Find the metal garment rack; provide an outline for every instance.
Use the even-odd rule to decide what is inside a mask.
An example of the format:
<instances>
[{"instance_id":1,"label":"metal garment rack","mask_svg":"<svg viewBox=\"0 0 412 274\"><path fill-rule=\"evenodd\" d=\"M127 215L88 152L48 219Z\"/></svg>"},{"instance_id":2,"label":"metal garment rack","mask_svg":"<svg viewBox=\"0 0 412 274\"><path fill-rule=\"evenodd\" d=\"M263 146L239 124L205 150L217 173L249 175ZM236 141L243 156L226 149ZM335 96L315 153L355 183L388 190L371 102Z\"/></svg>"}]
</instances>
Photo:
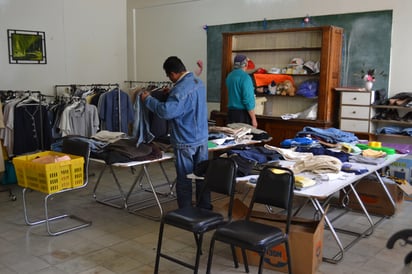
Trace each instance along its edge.
<instances>
[{"instance_id":1,"label":"metal garment rack","mask_svg":"<svg viewBox=\"0 0 412 274\"><path fill-rule=\"evenodd\" d=\"M58 89L61 88L69 88L70 94L71 96L77 89L82 88L91 88L98 87L103 88L101 87L106 87L109 89L115 88L119 88L119 84L115 83L110 83L106 84L59 84L54 86L56 95L58 95Z\"/></svg>"},{"instance_id":2,"label":"metal garment rack","mask_svg":"<svg viewBox=\"0 0 412 274\"><path fill-rule=\"evenodd\" d=\"M37 105L41 108L42 104L46 103L47 102L47 98L54 98L54 96L46 95L42 94L41 91L25 90L0 90L0 94L5 93L15 98L22 98L22 100L28 99L32 97L34 102L29 104L33 105ZM40 136L40 147L37 149L43 150L45 149L43 131L43 114L41 110L40 113Z\"/></svg>"},{"instance_id":3,"label":"metal garment rack","mask_svg":"<svg viewBox=\"0 0 412 274\"><path fill-rule=\"evenodd\" d=\"M0 90L0 95L2 100L12 99L17 98L22 98L23 100L26 98L30 98L31 96L35 96L39 103L35 102L36 106L38 104L40 108L42 103L45 102L47 97L55 97L53 96L48 96L41 93L41 91L23 90ZM0 187L0 192L8 192L10 200L14 201L17 199L15 194L13 194L11 187L3 183ZM40 145L39 149L43 150L44 148L43 131L43 122L42 111L40 111Z\"/></svg>"},{"instance_id":4,"label":"metal garment rack","mask_svg":"<svg viewBox=\"0 0 412 274\"><path fill-rule=\"evenodd\" d=\"M170 81L147 81L131 80L127 80L129 81L124 81L124 82L129 84L129 88L135 88L137 87L136 83L137 84L141 86L171 86L173 83Z\"/></svg>"},{"instance_id":5,"label":"metal garment rack","mask_svg":"<svg viewBox=\"0 0 412 274\"><path fill-rule=\"evenodd\" d=\"M69 95L73 96L72 95L76 92L75 91L81 88L100 88L107 87L109 91L110 90L115 89L117 88L118 94L118 106L119 128L120 126L119 131L121 131L121 104L120 85L117 83L111 84L113 83L110 83L106 84L61 84L55 85L55 94L57 97L58 93L58 89L61 88L68 88L69 90Z\"/></svg>"}]
</instances>

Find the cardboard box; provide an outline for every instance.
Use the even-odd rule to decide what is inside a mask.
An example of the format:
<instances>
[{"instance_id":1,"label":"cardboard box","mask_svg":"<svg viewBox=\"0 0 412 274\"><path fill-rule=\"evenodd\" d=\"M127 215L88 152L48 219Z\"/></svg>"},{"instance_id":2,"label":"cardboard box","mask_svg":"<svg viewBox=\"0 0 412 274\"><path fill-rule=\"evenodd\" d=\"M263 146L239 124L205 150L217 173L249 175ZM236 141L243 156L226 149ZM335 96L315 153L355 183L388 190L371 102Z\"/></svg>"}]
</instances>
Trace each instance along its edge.
<instances>
[{"instance_id":1,"label":"cardboard box","mask_svg":"<svg viewBox=\"0 0 412 274\"><path fill-rule=\"evenodd\" d=\"M380 184L375 176L369 176L361 180L354 186L367 211L371 214L386 216L391 216L395 214L396 210L392 205L384 190ZM397 184L390 180L384 180L385 184L394 201L398 206L403 200L403 192ZM349 193L349 198L347 206L354 210L362 210L356 198L353 193ZM340 202L344 198L344 194L341 191L340 196Z\"/></svg>"},{"instance_id":2,"label":"cardboard box","mask_svg":"<svg viewBox=\"0 0 412 274\"><path fill-rule=\"evenodd\" d=\"M412 186L412 154L408 156L400 159L393 163L389 166L389 174L394 177L407 180Z\"/></svg>"},{"instance_id":3,"label":"cardboard box","mask_svg":"<svg viewBox=\"0 0 412 274\"><path fill-rule=\"evenodd\" d=\"M289 239L290 249L292 260L292 267L293 273L300 274L306 274L315 273L322 261L323 253L324 221L323 217L319 220L312 220L295 217L290 228ZM264 259L264 268L284 272L288 272L287 265L287 255L283 244L268 251ZM254 212L252 216L259 217L252 220L277 226L284 229L285 225L284 220L284 216L280 215L271 214L264 212ZM258 265L260 257L257 253L246 250L249 265ZM245 211L246 205L236 202L234 209L238 218ZM243 263L240 249L236 248L237 257L240 263Z\"/></svg>"}]
</instances>

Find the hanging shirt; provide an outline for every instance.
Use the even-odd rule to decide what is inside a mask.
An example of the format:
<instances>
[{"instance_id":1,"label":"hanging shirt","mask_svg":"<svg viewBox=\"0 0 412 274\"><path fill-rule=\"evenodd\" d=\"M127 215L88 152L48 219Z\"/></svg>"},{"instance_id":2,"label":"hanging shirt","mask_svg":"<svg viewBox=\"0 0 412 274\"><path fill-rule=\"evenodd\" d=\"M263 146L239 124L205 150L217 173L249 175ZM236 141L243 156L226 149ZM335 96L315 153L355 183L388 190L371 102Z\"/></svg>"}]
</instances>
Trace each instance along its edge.
<instances>
[{"instance_id":1,"label":"hanging shirt","mask_svg":"<svg viewBox=\"0 0 412 274\"><path fill-rule=\"evenodd\" d=\"M129 130L129 124L134 121L134 113L132 104L129 95L123 91L116 88L111 91L107 92L101 99L102 100L99 104L99 118L103 121L105 129L111 131L123 132L128 134Z\"/></svg>"},{"instance_id":2,"label":"hanging shirt","mask_svg":"<svg viewBox=\"0 0 412 274\"><path fill-rule=\"evenodd\" d=\"M13 149L14 155L18 155L39 150L50 150L51 141L51 128L46 106L43 105L27 104L18 105L14 108L14 145Z\"/></svg>"}]
</instances>

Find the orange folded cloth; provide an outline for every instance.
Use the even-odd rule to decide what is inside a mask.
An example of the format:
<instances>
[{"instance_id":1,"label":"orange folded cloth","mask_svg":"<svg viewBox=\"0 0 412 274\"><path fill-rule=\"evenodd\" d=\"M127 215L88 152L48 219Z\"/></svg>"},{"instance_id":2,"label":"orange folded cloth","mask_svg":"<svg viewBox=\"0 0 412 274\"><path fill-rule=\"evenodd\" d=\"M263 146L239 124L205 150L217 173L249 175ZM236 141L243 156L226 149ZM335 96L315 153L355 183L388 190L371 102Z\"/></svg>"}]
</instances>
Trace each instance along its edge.
<instances>
[{"instance_id":1,"label":"orange folded cloth","mask_svg":"<svg viewBox=\"0 0 412 274\"><path fill-rule=\"evenodd\" d=\"M294 86L294 81L292 76L283 74L262 74L256 73L252 75L254 76L253 77L255 84L256 87L267 86L273 81L275 81L276 84L284 82L285 80L289 80Z\"/></svg>"},{"instance_id":2,"label":"orange folded cloth","mask_svg":"<svg viewBox=\"0 0 412 274\"><path fill-rule=\"evenodd\" d=\"M387 156L385 152L371 149L366 149L362 151L362 155L366 157L375 158L379 158Z\"/></svg>"}]
</instances>

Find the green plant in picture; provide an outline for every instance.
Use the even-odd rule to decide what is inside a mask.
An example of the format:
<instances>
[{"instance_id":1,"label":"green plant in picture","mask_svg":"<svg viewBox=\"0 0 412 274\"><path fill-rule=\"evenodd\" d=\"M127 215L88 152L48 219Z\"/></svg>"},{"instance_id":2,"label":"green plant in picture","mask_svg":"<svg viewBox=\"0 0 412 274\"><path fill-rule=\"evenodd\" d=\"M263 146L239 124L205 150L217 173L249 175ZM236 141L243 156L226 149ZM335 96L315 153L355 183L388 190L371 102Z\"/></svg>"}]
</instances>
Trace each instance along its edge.
<instances>
[{"instance_id":1,"label":"green plant in picture","mask_svg":"<svg viewBox=\"0 0 412 274\"><path fill-rule=\"evenodd\" d=\"M8 36L9 62L11 64L47 64L46 53L45 36L45 32L41 31L17 30L9 29L7 30Z\"/></svg>"},{"instance_id":2,"label":"green plant in picture","mask_svg":"<svg viewBox=\"0 0 412 274\"><path fill-rule=\"evenodd\" d=\"M18 34L16 33L11 35L12 43L12 57L16 60L26 60L39 61L43 60L43 48L42 50L43 44L42 38L40 35L22 34Z\"/></svg>"}]
</instances>

